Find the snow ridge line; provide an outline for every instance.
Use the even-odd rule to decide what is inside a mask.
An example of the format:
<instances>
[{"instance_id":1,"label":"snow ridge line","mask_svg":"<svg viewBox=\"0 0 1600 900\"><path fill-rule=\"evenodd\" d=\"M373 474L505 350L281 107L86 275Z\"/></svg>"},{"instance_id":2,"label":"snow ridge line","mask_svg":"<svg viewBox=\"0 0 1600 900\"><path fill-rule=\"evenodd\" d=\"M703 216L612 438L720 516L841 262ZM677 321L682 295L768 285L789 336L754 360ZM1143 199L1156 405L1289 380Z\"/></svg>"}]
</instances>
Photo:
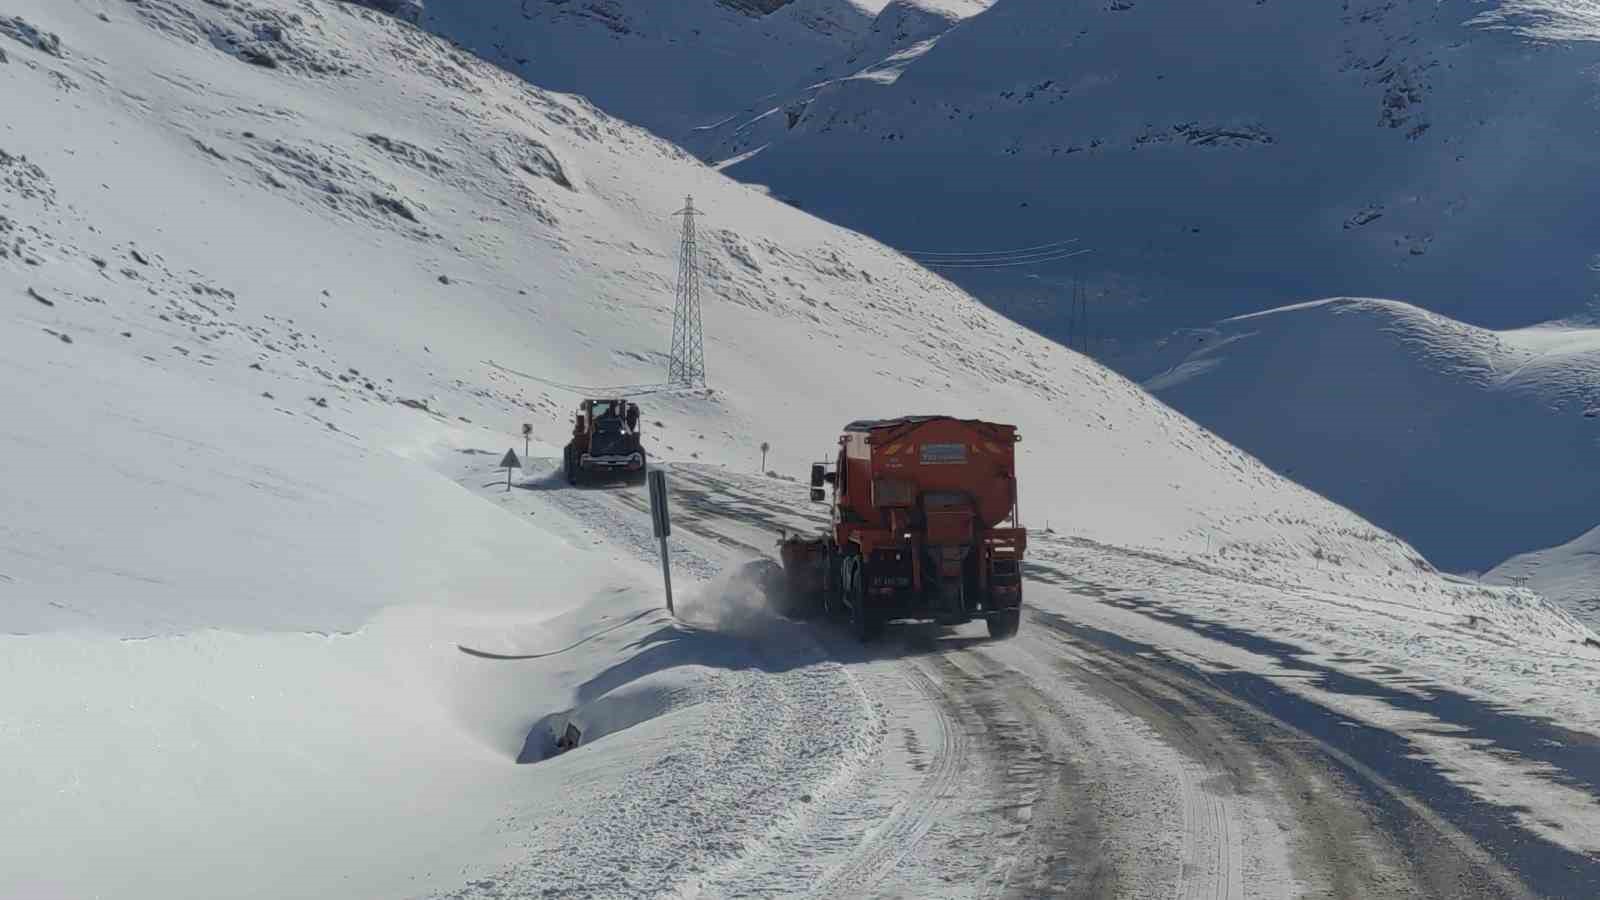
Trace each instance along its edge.
<instances>
[{"instance_id":1,"label":"snow ridge line","mask_svg":"<svg viewBox=\"0 0 1600 900\"><path fill-rule=\"evenodd\" d=\"M584 396L596 397L613 396L641 396L680 391L686 389L666 384L607 386L598 387L574 385L545 378L518 370L499 364L492 360L483 360L484 364L500 371L530 380L553 388Z\"/></svg>"}]
</instances>

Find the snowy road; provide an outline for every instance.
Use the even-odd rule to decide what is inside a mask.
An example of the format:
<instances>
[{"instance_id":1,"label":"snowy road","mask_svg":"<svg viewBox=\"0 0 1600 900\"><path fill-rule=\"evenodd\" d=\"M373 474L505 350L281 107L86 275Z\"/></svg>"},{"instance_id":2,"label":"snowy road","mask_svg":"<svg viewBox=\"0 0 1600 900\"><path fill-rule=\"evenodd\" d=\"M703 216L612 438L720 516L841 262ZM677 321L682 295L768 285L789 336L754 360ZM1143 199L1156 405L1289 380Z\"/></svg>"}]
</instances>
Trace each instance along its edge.
<instances>
[{"instance_id":1,"label":"snowy road","mask_svg":"<svg viewBox=\"0 0 1600 900\"><path fill-rule=\"evenodd\" d=\"M724 619L766 664L775 684L809 671L811 694L855 709L786 711L784 729L840 729L851 748L800 801L769 817L752 816L747 834L708 868L676 881L679 896L1175 897L1179 898L1591 896L1600 888L1600 863L1592 853L1537 834L1515 810L1484 802L1406 736L1335 709L1318 691L1340 690L1335 673L1226 655L1252 644L1252 636L1183 618L1096 585L1070 563L1071 548L1040 535L1023 630L1012 642L992 642L980 627L896 626L879 643L862 648L841 629L818 623L759 627L740 615ZM795 485L683 465L672 470L675 568L702 579L769 553L777 531L814 525ZM549 484L538 496L569 515L576 532L644 557L652 552L642 493L634 489L570 491ZM1573 754L1535 759L1593 806L1592 739L1503 716L1498 752L1564 744ZM1150 628L1201 635L1196 641L1149 640Z\"/></svg>"}]
</instances>

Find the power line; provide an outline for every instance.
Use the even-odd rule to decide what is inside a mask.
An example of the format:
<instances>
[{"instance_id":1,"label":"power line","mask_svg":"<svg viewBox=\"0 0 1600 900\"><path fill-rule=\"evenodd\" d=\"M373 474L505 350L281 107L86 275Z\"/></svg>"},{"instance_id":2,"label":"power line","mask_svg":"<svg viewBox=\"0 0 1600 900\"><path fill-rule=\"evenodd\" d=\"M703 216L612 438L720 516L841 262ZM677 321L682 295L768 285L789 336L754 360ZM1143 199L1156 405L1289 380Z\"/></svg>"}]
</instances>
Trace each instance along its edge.
<instances>
[{"instance_id":1,"label":"power line","mask_svg":"<svg viewBox=\"0 0 1600 900\"><path fill-rule=\"evenodd\" d=\"M549 387L587 397L603 397L620 396L627 397L663 393L677 390L673 386L660 384L638 385L587 386L571 384L550 379L503 365L491 360L484 360L485 364L495 369L540 383Z\"/></svg>"},{"instance_id":2,"label":"power line","mask_svg":"<svg viewBox=\"0 0 1600 900\"><path fill-rule=\"evenodd\" d=\"M923 260L914 260L925 266L932 268L974 268L983 269L1013 267L1038 264L1072 258L1092 252L1089 248L1076 250L1038 257L989 262L950 262Z\"/></svg>"},{"instance_id":3,"label":"power line","mask_svg":"<svg viewBox=\"0 0 1600 900\"><path fill-rule=\"evenodd\" d=\"M978 251L933 251L909 250L901 251L904 255L913 256L948 257L988 257L1026 255L1051 249L1058 249L1078 242L1079 238L1072 238L1029 247L1006 250Z\"/></svg>"}]
</instances>

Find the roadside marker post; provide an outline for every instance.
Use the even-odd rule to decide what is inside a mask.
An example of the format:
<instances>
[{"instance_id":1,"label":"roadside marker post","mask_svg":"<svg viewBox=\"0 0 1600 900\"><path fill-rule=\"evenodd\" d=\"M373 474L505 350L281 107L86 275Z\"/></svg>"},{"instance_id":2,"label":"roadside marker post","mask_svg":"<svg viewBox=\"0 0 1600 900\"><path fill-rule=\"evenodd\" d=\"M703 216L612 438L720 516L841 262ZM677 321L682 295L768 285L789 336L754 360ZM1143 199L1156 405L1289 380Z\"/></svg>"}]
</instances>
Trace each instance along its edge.
<instances>
[{"instance_id":1,"label":"roadside marker post","mask_svg":"<svg viewBox=\"0 0 1600 900\"><path fill-rule=\"evenodd\" d=\"M670 615L675 615L670 574L670 560L667 540L670 534L670 517L668 507L665 473L658 469L652 469L647 474L654 536L659 540L660 552L666 599L666 607Z\"/></svg>"},{"instance_id":2,"label":"roadside marker post","mask_svg":"<svg viewBox=\"0 0 1600 900\"><path fill-rule=\"evenodd\" d=\"M500 466L506 469L507 473L507 493L512 489L512 469L521 469L522 465L514 453L514 450L508 449L507 453L500 462Z\"/></svg>"},{"instance_id":3,"label":"roadside marker post","mask_svg":"<svg viewBox=\"0 0 1600 900\"><path fill-rule=\"evenodd\" d=\"M530 444L532 429L532 425L525 423L522 426L522 433L525 443L525 456L530 455Z\"/></svg>"}]
</instances>

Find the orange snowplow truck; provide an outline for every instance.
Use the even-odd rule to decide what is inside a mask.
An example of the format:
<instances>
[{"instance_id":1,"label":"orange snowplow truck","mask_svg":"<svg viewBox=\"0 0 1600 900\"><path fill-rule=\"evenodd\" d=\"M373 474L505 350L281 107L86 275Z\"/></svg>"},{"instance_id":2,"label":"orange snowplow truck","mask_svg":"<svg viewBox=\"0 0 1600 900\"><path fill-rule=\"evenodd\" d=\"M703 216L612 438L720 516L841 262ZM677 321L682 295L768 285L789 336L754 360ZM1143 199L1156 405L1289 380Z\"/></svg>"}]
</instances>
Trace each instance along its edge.
<instances>
[{"instance_id":1,"label":"orange snowplow truck","mask_svg":"<svg viewBox=\"0 0 1600 900\"><path fill-rule=\"evenodd\" d=\"M846 616L863 641L875 636L890 619L925 619L953 625L984 617L992 637L1006 639L1019 630L1022 594L1021 564L1027 532L1018 524L1014 445L1021 439L1013 426L936 415L853 422L845 427L834 462L811 467L811 500L821 503L832 490L832 529L821 538L784 537L779 546L791 596L813 598L829 615Z\"/></svg>"}]
</instances>

